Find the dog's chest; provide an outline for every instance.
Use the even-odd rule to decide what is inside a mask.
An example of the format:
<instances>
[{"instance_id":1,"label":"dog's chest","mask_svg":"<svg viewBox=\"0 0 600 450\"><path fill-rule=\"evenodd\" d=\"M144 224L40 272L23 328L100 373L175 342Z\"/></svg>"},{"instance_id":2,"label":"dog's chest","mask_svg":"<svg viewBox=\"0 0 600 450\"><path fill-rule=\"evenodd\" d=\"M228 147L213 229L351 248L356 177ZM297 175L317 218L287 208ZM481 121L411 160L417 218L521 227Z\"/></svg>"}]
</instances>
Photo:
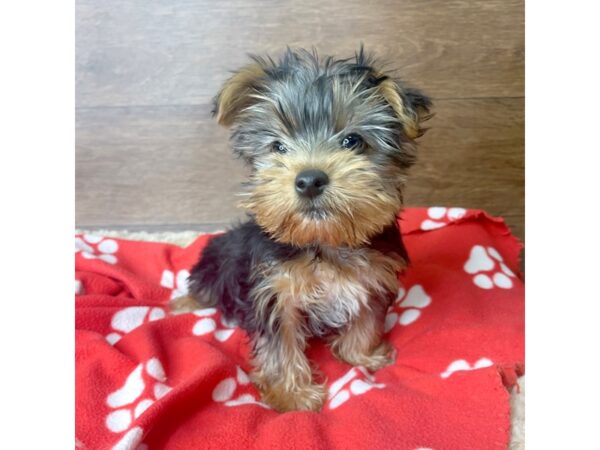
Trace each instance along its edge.
<instances>
[{"instance_id":1,"label":"dog's chest","mask_svg":"<svg viewBox=\"0 0 600 450\"><path fill-rule=\"evenodd\" d=\"M298 263L303 270L295 274L303 279L298 281L302 288L295 292L294 299L298 306L306 315L309 328L314 335L322 335L333 329L339 329L353 320L377 296L384 296L392 284L397 284L395 262L378 252L372 250L360 249L361 250L331 251L305 255Z\"/></svg>"}]
</instances>

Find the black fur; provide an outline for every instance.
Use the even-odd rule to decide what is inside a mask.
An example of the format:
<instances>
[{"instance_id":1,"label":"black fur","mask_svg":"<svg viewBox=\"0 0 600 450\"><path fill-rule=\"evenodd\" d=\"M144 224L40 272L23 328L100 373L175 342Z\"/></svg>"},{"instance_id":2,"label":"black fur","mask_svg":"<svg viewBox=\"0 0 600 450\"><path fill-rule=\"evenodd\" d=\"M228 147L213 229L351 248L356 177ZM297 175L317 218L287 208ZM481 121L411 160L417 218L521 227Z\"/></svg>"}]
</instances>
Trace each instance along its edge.
<instances>
[{"instance_id":1,"label":"black fur","mask_svg":"<svg viewBox=\"0 0 600 450\"><path fill-rule=\"evenodd\" d=\"M189 279L189 288L192 295L197 298L201 297L200 292L207 294L212 301L217 302L219 307L227 319L237 322L240 326L249 332L254 332L257 328L252 305L248 295L250 290L257 280L252 279L253 268L261 264L269 264L291 259L301 250L288 245L281 244L271 240L254 221L250 220L230 230L224 234L211 239L203 251L198 263L192 268Z\"/></svg>"},{"instance_id":2,"label":"black fur","mask_svg":"<svg viewBox=\"0 0 600 450\"><path fill-rule=\"evenodd\" d=\"M263 325L257 321L249 294L252 287L261 281L255 274L261 272L256 270L259 265L274 264L291 260L302 252L314 251L316 247L306 247L302 248L276 242L270 238L252 219L237 226L224 234L211 239L203 251L197 264L192 268L189 280L190 294L196 298L209 298L213 303L203 306L218 306L226 319L235 322L249 333L264 332ZM408 255L400 234L398 225L394 223L386 228L382 233L374 237L368 247L386 254L395 253L408 262Z\"/></svg>"}]
</instances>

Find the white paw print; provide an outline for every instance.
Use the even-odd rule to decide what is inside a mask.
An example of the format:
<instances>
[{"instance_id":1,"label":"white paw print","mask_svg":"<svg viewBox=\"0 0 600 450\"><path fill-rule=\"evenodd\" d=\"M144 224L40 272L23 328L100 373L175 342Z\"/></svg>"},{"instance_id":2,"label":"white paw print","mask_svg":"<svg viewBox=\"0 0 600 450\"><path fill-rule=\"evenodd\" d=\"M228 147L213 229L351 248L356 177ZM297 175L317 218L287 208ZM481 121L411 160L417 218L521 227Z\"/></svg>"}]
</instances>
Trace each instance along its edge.
<instances>
[{"instance_id":1,"label":"white paw print","mask_svg":"<svg viewBox=\"0 0 600 450\"><path fill-rule=\"evenodd\" d=\"M396 299L394 303L390 308L385 320L384 331L388 332L398 323L401 325L406 326L416 321L421 316L421 310L425 308L431 304L431 297L427 294L422 285L416 284L409 289L407 293L403 287L400 288Z\"/></svg>"},{"instance_id":2,"label":"white paw print","mask_svg":"<svg viewBox=\"0 0 600 450\"><path fill-rule=\"evenodd\" d=\"M258 405L270 410L269 406L259 401L252 392L254 389L247 374L238 366L236 366L236 376L227 378L218 383L213 390L212 394L212 398L215 402L222 403L226 406L230 407L251 404ZM237 391L237 398L233 398Z\"/></svg>"},{"instance_id":3,"label":"white paw print","mask_svg":"<svg viewBox=\"0 0 600 450\"><path fill-rule=\"evenodd\" d=\"M148 446L142 443L138 445L142 438L143 434L143 429L138 426L130 429L110 450L131 450L135 448L137 450L148 450Z\"/></svg>"},{"instance_id":4,"label":"white paw print","mask_svg":"<svg viewBox=\"0 0 600 450\"><path fill-rule=\"evenodd\" d=\"M172 388L165 383L167 379L161 363L157 358L151 358L145 364L141 363L129 374L123 386L107 396L106 403L113 411L106 416L105 425L112 433L121 433L126 432L112 449L127 449L138 448L143 434L143 429L138 426L132 427L135 421L154 403L170 392Z\"/></svg>"},{"instance_id":5,"label":"white paw print","mask_svg":"<svg viewBox=\"0 0 600 450\"><path fill-rule=\"evenodd\" d=\"M84 291L82 282L79 280L75 279L75 295L80 295L84 294Z\"/></svg>"},{"instance_id":6,"label":"white paw print","mask_svg":"<svg viewBox=\"0 0 600 450\"><path fill-rule=\"evenodd\" d=\"M515 274L504 264L502 256L492 247L484 247L480 245L475 245L471 250L469 258L464 266L464 270L469 274L474 275L473 280L474 284L483 289L491 289L495 286L504 289L509 289L513 287L513 281L510 279L515 277ZM478 272L489 272L487 274Z\"/></svg>"},{"instance_id":7,"label":"white paw print","mask_svg":"<svg viewBox=\"0 0 600 450\"><path fill-rule=\"evenodd\" d=\"M88 259L100 259L108 263L113 264L117 264L117 257L115 255L119 248L117 241L110 239L106 239L100 236L89 234L85 234L80 237L75 237L75 253L81 252L81 256Z\"/></svg>"},{"instance_id":8,"label":"white paw print","mask_svg":"<svg viewBox=\"0 0 600 450\"><path fill-rule=\"evenodd\" d=\"M463 359L453 361L447 368L445 371L440 374L441 378L448 378L454 373L458 371L469 371L489 367L493 365L493 363L490 359L486 358L482 358L478 360L472 365Z\"/></svg>"},{"instance_id":9,"label":"white paw print","mask_svg":"<svg viewBox=\"0 0 600 450\"><path fill-rule=\"evenodd\" d=\"M214 337L220 342L224 342L232 336L236 329L236 324L228 322L221 316L220 321L220 326L218 326L216 320L211 317L217 313L217 308L206 308L193 311L193 314L202 318L194 324L192 331L193 334L199 336L206 335L210 333L214 333Z\"/></svg>"},{"instance_id":10,"label":"white paw print","mask_svg":"<svg viewBox=\"0 0 600 450\"><path fill-rule=\"evenodd\" d=\"M161 277L160 285L167 288L172 289L171 297L169 298L173 299L184 296L188 294L188 278L190 274L188 270L182 270L178 271L176 275L170 270L164 270Z\"/></svg>"},{"instance_id":11,"label":"white paw print","mask_svg":"<svg viewBox=\"0 0 600 450\"><path fill-rule=\"evenodd\" d=\"M429 219L424 220L421 224L421 229L426 231L443 227L452 221L462 218L466 214L467 210L463 208L459 208L455 207L451 208L441 207L430 207L427 211Z\"/></svg>"},{"instance_id":12,"label":"white paw print","mask_svg":"<svg viewBox=\"0 0 600 450\"><path fill-rule=\"evenodd\" d=\"M329 409L335 409L350 399L351 397L361 395L375 388L381 389L385 387L385 384L379 383L375 383L375 379L363 366L358 366L352 368L345 374L331 384L328 390L328 405Z\"/></svg>"},{"instance_id":13,"label":"white paw print","mask_svg":"<svg viewBox=\"0 0 600 450\"><path fill-rule=\"evenodd\" d=\"M165 309L158 307L137 306L135 307L128 307L120 310L114 314L111 320L111 326L115 331L106 336L106 340L113 345L121 339L125 335L145 323L162 319L166 316Z\"/></svg>"}]
</instances>

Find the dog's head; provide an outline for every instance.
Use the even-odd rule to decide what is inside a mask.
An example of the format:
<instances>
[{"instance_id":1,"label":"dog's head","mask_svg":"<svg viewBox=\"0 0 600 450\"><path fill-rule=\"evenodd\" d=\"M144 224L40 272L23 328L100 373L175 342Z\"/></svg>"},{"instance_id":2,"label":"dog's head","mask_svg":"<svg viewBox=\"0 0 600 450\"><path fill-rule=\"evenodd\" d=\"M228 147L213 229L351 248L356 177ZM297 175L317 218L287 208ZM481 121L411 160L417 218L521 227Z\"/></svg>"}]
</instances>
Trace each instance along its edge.
<instances>
[{"instance_id":1,"label":"dog's head","mask_svg":"<svg viewBox=\"0 0 600 450\"><path fill-rule=\"evenodd\" d=\"M215 100L214 112L219 123L233 128L232 139L234 152L245 160L253 168L248 197L242 204L255 215L257 223L276 240L298 246L316 243L338 246L360 246L393 222L402 205L402 193L407 170L415 161L415 139L424 133L420 124L429 117L430 100L418 91L407 88L375 67L375 62L361 50L352 59L319 58L314 52L288 50L278 62L268 58L253 57L253 63L236 72L225 84Z\"/></svg>"}]
</instances>

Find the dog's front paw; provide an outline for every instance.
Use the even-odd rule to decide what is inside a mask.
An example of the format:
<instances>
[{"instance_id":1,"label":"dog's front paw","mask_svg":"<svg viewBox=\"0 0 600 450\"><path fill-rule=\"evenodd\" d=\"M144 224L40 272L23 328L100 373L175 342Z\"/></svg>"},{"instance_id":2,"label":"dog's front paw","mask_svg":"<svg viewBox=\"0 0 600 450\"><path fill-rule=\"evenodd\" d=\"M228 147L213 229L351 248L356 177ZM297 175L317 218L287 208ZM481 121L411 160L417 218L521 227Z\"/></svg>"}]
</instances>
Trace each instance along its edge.
<instances>
[{"instance_id":1,"label":"dog's front paw","mask_svg":"<svg viewBox=\"0 0 600 450\"><path fill-rule=\"evenodd\" d=\"M262 384L258 384L262 394L262 401L274 409L280 412L296 411L300 410L309 411L320 411L326 399L326 391L324 385L315 384L311 384L304 386L296 386L292 391L283 384L276 383L272 384Z\"/></svg>"},{"instance_id":2,"label":"dog's front paw","mask_svg":"<svg viewBox=\"0 0 600 450\"><path fill-rule=\"evenodd\" d=\"M367 354L352 351L340 352L340 349L334 349L335 356L339 359L354 366L363 366L371 371L375 371L394 363L395 357L395 349L388 341L383 341L371 352Z\"/></svg>"},{"instance_id":3,"label":"dog's front paw","mask_svg":"<svg viewBox=\"0 0 600 450\"><path fill-rule=\"evenodd\" d=\"M387 366L393 364L395 360L395 349L390 343L386 341L382 341L375 349L372 354L364 357L364 362L362 365L371 371L375 371Z\"/></svg>"}]
</instances>

